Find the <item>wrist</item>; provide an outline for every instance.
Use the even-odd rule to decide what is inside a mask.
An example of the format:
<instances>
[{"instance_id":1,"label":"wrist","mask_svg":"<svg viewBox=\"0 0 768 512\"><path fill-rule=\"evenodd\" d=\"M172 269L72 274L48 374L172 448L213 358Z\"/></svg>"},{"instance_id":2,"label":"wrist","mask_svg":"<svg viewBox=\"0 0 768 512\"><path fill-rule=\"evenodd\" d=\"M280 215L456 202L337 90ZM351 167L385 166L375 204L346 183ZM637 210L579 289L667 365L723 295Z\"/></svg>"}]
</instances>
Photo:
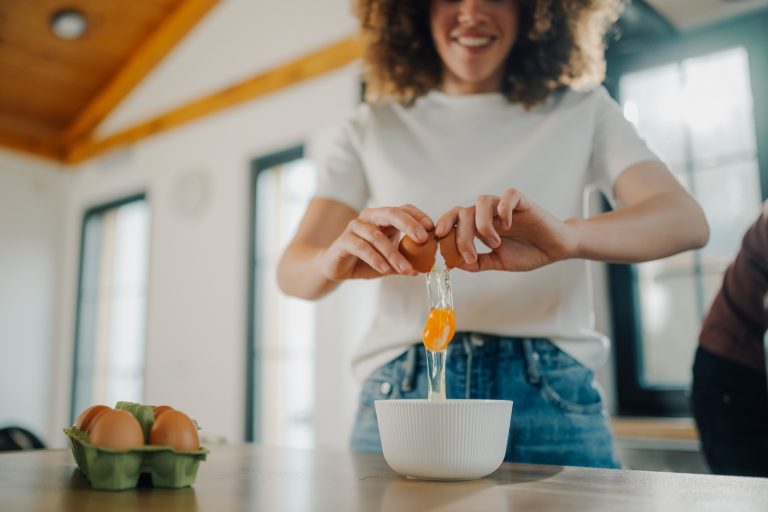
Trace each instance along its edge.
<instances>
[{"instance_id":1,"label":"wrist","mask_svg":"<svg viewBox=\"0 0 768 512\"><path fill-rule=\"evenodd\" d=\"M566 252L564 259L572 259L583 258L583 235L586 224L586 220L575 218L569 218L564 221L568 229Z\"/></svg>"}]
</instances>

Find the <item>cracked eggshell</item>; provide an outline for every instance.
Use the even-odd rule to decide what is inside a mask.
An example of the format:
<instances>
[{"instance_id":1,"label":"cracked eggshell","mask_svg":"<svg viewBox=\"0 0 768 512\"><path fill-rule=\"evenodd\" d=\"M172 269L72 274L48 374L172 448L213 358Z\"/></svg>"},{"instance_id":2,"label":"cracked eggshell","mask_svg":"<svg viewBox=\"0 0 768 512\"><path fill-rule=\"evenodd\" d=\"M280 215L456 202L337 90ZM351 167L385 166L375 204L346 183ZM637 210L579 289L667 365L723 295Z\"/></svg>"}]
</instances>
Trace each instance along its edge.
<instances>
[{"instance_id":1,"label":"cracked eggshell","mask_svg":"<svg viewBox=\"0 0 768 512\"><path fill-rule=\"evenodd\" d=\"M415 241L405 234L399 243L398 249L412 265L415 270L421 273L429 273L435 262L435 255L438 247L438 243L434 236L434 234L431 230L428 234L428 239L425 243L421 244Z\"/></svg>"},{"instance_id":2,"label":"cracked eggshell","mask_svg":"<svg viewBox=\"0 0 768 512\"><path fill-rule=\"evenodd\" d=\"M445 260L447 268L451 269L452 268L458 267L465 263L464 260L459 251L456 244L456 230L454 227L446 236L439 240L439 245L441 254Z\"/></svg>"}]
</instances>

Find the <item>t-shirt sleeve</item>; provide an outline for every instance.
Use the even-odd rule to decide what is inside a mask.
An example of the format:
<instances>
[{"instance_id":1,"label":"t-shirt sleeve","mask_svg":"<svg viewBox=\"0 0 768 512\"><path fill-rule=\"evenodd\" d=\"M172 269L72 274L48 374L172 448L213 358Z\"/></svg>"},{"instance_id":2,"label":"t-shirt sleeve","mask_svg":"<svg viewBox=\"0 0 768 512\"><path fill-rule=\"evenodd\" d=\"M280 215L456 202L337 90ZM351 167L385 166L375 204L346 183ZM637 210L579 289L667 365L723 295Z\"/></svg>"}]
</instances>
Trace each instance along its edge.
<instances>
[{"instance_id":1,"label":"t-shirt sleeve","mask_svg":"<svg viewBox=\"0 0 768 512\"><path fill-rule=\"evenodd\" d=\"M595 120L592 153L591 158L591 169L595 183L606 196L612 204L615 204L613 185L620 174L628 168L643 161L660 161L659 157L653 152L639 135L632 124L625 118L620 107L609 95L605 88L601 87L594 92L595 110Z\"/></svg>"},{"instance_id":2,"label":"t-shirt sleeve","mask_svg":"<svg viewBox=\"0 0 768 512\"><path fill-rule=\"evenodd\" d=\"M741 247L734 260L725 272L721 288L715 297L703 323L699 339L702 345L714 353L757 369L765 369L763 343L763 336L768 325L765 309L765 301L768 290L768 274L765 269L768 264L768 202L764 202L761 216L749 228L743 238Z\"/></svg>"},{"instance_id":3,"label":"t-shirt sleeve","mask_svg":"<svg viewBox=\"0 0 768 512\"><path fill-rule=\"evenodd\" d=\"M335 200L345 204L357 211L363 210L368 202L369 192L361 156L364 123L367 115L367 107L360 107L353 116L336 129L334 134L326 145L321 149L318 161L317 187L315 197Z\"/></svg>"}]
</instances>

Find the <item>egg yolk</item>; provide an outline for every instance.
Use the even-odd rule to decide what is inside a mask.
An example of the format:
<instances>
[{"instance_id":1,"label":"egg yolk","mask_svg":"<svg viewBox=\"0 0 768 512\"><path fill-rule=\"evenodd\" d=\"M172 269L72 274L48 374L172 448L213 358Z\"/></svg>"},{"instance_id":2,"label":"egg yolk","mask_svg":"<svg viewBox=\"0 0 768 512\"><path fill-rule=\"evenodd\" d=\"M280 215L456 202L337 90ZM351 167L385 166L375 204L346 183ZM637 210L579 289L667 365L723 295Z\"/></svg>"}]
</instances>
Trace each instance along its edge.
<instances>
[{"instance_id":1,"label":"egg yolk","mask_svg":"<svg viewBox=\"0 0 768 512\"><path fill-rule=\"evenodd\" d=\"M436 308L431 310L427 319L423 333L423 342L426 348L431 351L440 351L445 349L453 337L455 332L455 314L453 309Z\"/></svg>"}]
</instances>

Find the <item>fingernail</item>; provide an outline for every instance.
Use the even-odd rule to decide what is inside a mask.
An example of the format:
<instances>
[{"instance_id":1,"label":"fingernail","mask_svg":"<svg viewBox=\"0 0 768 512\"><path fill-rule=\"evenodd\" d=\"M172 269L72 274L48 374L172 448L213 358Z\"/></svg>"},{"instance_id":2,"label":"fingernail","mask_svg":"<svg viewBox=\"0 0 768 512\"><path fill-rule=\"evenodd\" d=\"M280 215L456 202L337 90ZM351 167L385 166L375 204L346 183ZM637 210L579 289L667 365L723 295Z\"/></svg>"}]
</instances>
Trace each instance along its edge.
<instances>
[{"instance_id":1,"label":"fingernail","mask_svg":"<svg viewBox=\"0 0 768 512\"><path fill-rule=\"evenodd\" d=\"M403 272L409 270L410 266L407 262L401 262L399 265L400 270Z\"/></svg>"},{"instance_id":2,"label":"fingernail","mask_svg":"<svg viewBox=\"0 0 768 512\"><path fill-rule=\"evenodd\" d=\"M418 239L422 240L426 239L427 235L427 231L423 228L421 227L419 227L416 232Z\"/></svg>"},{"instance_id":3,"label":"fingernail","mask_svg":"<svg viewBox=\"0 0 768 512\"><path fill-rule=\"evenodd\" d=\"M501 244L501 241L499 237L495 237L493 240L494 246L494 248L498 248Z\"/></svg>"},{"instance_id":4,"label":"fingernail","mask_svg":"<svg viewBox=\"0 0 768 512\"><path fill-rule=\"evenodd\" d=\"M465 252L463 254L462 252L463 259L468 263L472 263L473 261L473 256L471 253Z\"/></svg>"}]
</instances>

